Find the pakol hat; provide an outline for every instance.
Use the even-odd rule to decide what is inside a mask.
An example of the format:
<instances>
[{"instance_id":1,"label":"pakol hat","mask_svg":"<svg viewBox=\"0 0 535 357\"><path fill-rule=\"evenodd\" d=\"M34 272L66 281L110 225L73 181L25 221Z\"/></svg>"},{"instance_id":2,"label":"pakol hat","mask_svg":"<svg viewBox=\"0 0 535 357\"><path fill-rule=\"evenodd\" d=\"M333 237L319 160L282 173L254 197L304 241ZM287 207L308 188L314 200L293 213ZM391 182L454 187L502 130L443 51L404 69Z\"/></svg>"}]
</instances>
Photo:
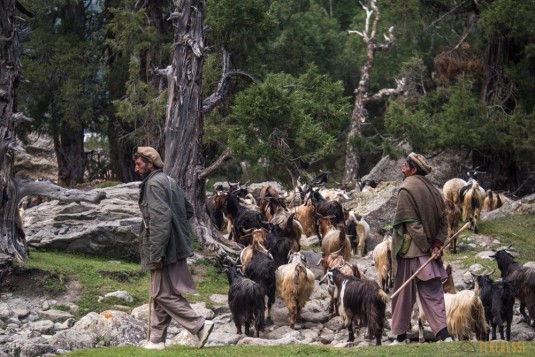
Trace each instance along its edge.
<instances>
[{"instance_id":1,"label":"pakol hat","mask_svg":"<svg viewBox=\"0 0 535 357\"><path fill-rule=\"evenodd\" d=\"M417 154L413 152L412 152L408 155L407 160L410 160L420 168L426 175L430 173L432 171L432 167L428 164L424 156L420 154Z\"/></svg>"},{"instance_id":2,"label":"pakol hat","mask_svg":"<svg viewBox=\"0 0 535 357\"><path fill-rule=\"evenodd\" d=\"M150 147L138 147L137 152L140 155L146 158L152 162L156 168L163 168L164 163L163 162L159 154L154 148Z\"/></svg>"}]
</instances>

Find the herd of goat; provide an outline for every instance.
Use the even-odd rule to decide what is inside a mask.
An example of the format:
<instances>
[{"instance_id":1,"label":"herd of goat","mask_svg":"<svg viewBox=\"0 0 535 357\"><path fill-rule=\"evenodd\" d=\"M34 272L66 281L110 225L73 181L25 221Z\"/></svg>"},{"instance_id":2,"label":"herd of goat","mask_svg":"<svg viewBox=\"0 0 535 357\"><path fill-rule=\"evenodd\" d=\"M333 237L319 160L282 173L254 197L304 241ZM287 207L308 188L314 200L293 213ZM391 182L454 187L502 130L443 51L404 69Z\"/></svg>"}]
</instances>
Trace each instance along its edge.
<instances>
[{"instance_id":1,"label":"herd of goat","mask_svg":"<svg viewBox=\"0 0 535 357\"><path fill-rule=\"evenodd\" d=\"M324 275L319 284L326 284L330 297L328 312L340 316L349 333L348 343L355 340L354 329L366 328L368 338L380 346L386 321L386 308L389 298L387 294L393 285L390 266L392 257L391 237L385 232L383 241L376 246L371 254L377 271L378 281L366 276L355 264L348 263L354 254L362 258L366 254L365 241L370 229L364 218L353 211L344 210L338 198L345 196L340 190L322 188L327 177L318 176L309 187L299 186L293 194L283 197L273 185L263 186L256 198L242 186L216 187L216 193L208 197L207 210L214 224L221 230L226 220L229 237L244 247L240 255L240 265L232 264L226 268L229 285L228 302L239 335L244 327L246 335L252 335L250 328L254 326L254 335L258 338L267 318L271 320L271 308L278 294L288 308L290 328L294 328L315 287L315 278L301 249L300 240L302 235L318 237L323 257L315 265L322 265ZM502 339L510 340L511 323L515 296L519 301L521 314L531 327L535 327L535 269L518 265L507 250L500 250L493 256L502 274L502 281L493 281L490 277L492 273L473 274L476 290L456 291L451 272L451 266L447 266L448 278L444 283L448 330L453 337L460 340L471 339L474 332L478 340L496 339L497 327ZM477 181L477 171L469 171L469 181L454 179L447 182L443 188L450 233L455 233L463 216L469 221L472 229L477 232L477 223L481 209L492 210L500 206L508 199L504 195L482 190ZM423 342L423 325L426 317L419 313L419 339ZM455 242L450 248L456 252Z\"/></svg>"}]
</instances>

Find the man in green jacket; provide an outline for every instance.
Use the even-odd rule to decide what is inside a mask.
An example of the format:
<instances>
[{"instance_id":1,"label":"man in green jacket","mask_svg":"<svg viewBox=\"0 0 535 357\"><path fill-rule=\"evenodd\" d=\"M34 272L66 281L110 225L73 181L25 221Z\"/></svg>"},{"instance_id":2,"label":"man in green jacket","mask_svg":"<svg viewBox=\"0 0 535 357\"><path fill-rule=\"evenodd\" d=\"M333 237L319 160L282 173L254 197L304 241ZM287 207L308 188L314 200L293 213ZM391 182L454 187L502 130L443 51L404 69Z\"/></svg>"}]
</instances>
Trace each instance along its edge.
<instances>
[{"instance_id":1,"label":"man in green jacket","mask_svg":"<svg viewBox=\"0 0 535 357\"><path fill-rule=\"evenodd\" d=\"M193 207L186 198L183 190L177 185L176 181L168 176L162 171L163 162L158 152L150 147L139 147L134 157L135 167L135 172L141 175L143 181L140 186L139 206L142 214L142 227L140 237L140 255L143 269L150 270L151 278L150 292L152 301L148 342L144 347L148 349L164 349L168 326L173 318L191 333L197 335L200 341L200 347L204 346L213 328L213 322L206 320L195 312L182 294L195 292L195 285L191 274L188 269L186 259L193 255L190 234L191 230L188 221L193 215Z\"/></svg>"}]
</instances>

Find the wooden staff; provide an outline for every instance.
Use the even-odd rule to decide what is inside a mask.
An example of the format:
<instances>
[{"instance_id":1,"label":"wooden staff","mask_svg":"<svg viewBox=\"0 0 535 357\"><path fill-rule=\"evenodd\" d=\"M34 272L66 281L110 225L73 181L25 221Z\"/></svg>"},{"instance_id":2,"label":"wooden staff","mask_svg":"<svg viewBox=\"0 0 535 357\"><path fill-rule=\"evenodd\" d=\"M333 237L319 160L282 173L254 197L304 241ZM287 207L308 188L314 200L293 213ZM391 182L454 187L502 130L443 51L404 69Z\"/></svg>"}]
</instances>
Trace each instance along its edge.
<instances>
[{"instance_id":1,"label":"wooden staff","mask_svg":"<svg viewBox=\"0 0 535 357\"><path fill-rule=\"evenodd\" d=\"M453 239L457 238L458 235L462 233L465 229L469 227L470 223L471 222L467 222L466 224L446 241L436 254L432 254L432 255L411 277L405 281L396 292L392 294L390 298L392 299L399 294L400 291L404 288L423 270L431 261L435 260L435 257L440 255L445 248L451 243Z\"/></svg>"},{"instance_id":2,"label":"wooden staff","mask_svg":"<svg viewBox=\"0 0 535 357\"><path fill-rule=\"evenodd\" d=\"M152 272L149 272L150 276L149 296L149 309L148 313L147 340L148 341L150 342L151 327L151 317L153 300L152 295Z\"/></svg>"}]
</instances>

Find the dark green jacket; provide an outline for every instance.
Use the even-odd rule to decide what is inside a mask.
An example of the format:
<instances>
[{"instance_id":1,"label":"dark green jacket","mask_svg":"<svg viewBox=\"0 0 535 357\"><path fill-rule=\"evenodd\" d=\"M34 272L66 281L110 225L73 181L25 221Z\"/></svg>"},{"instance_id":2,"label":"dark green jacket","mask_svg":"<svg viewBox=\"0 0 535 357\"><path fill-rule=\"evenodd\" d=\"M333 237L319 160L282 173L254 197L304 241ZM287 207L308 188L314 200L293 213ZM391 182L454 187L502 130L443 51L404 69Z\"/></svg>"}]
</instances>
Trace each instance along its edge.
<instances>
[{"instance_id":1,"label":"dark green jacket","mask_svg":"<svg viewBox=\"0 0 535 357\"><path fill-rule=\"evenodd\" d=\"M191 229L188 221L194 214L193 207L186 198L184 192L173 179L169 177L161 170L155 170L146 177L140 186L140 192L139 205L143 219L140 237L140 248L141 262L144 269L154 269L154 263L162 261L166 264L170 264L193 255L191 243Z\"/></svg>"}]
</instances>

